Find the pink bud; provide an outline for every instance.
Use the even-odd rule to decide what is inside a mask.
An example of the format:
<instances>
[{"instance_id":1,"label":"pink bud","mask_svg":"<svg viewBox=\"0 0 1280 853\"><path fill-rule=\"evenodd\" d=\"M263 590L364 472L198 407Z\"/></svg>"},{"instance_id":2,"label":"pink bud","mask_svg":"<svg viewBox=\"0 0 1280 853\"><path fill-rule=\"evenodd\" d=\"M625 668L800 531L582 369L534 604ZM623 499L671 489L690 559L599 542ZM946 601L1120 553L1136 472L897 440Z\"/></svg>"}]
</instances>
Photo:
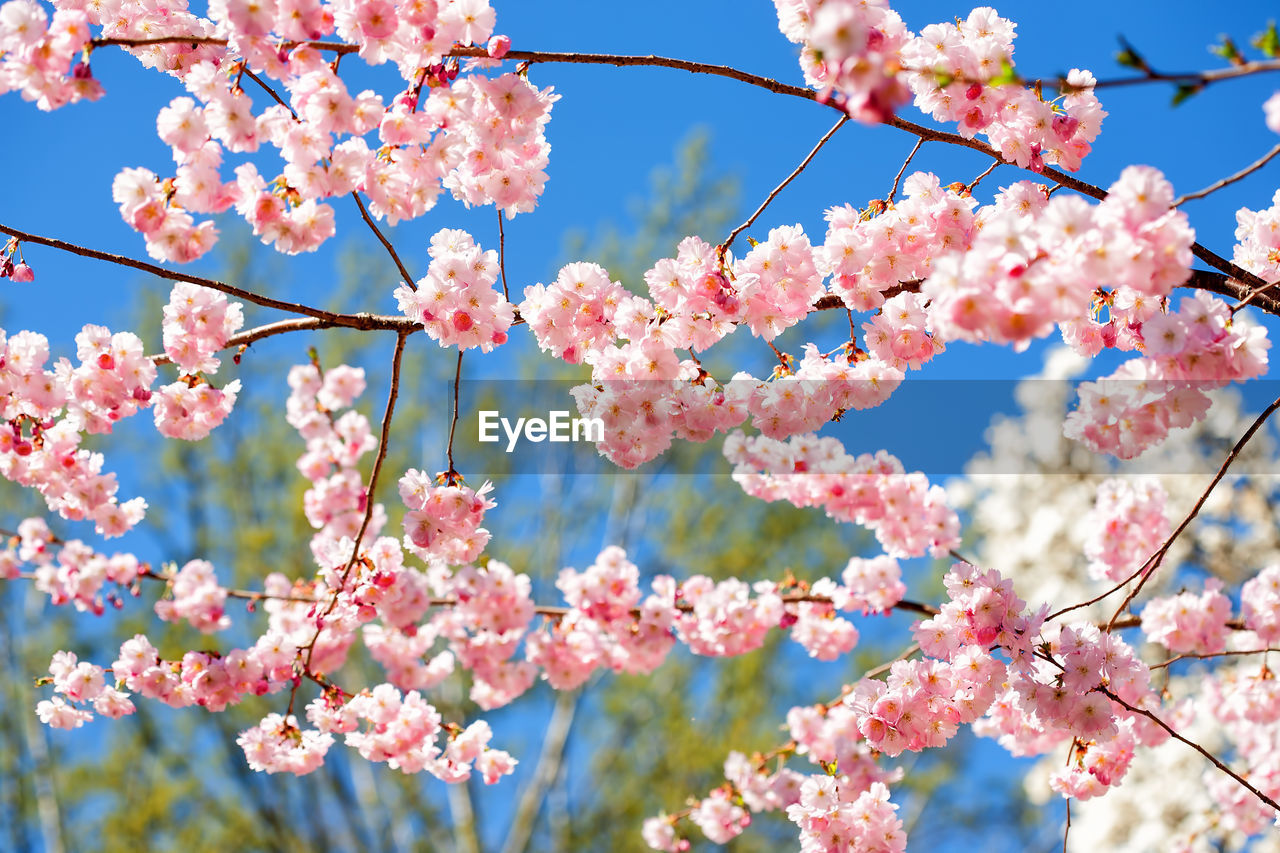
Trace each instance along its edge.
<instances>
[{"instance_id":1,"label":"pink bud","mask_svg":"<svg viewBox=\"0 0 1280 853\"><path fill-rule=\"evenodd\" d=\"M465 312L459 311L454 314L452 320L455 329L460 332L465 332L471 329L474 325L472 318Z\"/></svg>"},{"instance_id":2,"label":"pink bud","mask_svg":"<svg viewBox=\"0 0 1280 853\"><path fill-rule=\"evenodd\" d=\"M101 352L97 359L98 366L104 370L114 370L115 364L112 354L109 352Z\"/></svg>"},{"instance_id":3,"label":"pink bud","mask_svg":"<svg viewBox=\"0 0 1280 853\"><path fill-rule=\"evenodd\" d=\"M983 89L982 84L974 82L966 89L965 96L967 100L976 100L981 96Z\"/></svg>"},{"instance_id":4,"label":"pink bud","mask_svg":"<svg viewBox=\"0 0 1280 853\"><path fill-rule=\"evenodd\" d=\"M24 262L16 265L11 274L12 280L17 283L28 283L33 281L35 277L32 269Z\"/></svg>"},{"instance_id":5,"label":"pink bud","mask_svg":"<svg viewBox=\"0 0 1280 853\"><path fill-rule=\"evenodd\" d=\"M510 49L511 41L509 37L504 35L495 35L489 41L487 47L487 51L490 57L494 59L500 59L504 57Z\"/></svg>"}]
</instances>

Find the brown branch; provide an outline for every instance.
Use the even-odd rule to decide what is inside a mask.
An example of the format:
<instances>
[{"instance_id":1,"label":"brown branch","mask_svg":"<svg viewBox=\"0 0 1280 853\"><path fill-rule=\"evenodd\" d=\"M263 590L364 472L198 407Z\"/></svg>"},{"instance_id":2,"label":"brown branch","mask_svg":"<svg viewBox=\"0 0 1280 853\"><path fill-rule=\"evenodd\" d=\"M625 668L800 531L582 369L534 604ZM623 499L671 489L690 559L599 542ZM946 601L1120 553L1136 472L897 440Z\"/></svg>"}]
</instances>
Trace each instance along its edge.
<instances>
[{"instance_id":1,"label":"brown branch","mask_svg":"<svg viewBox=\"0 0 1280 853\"><path fill-rule=\"evenodd\" d=\"M335 326L344 324L340 322L344 315L296 303L277 299L259 294L219 281L168 269L148 262L85 247L54 238L43 237L0 224L0 233L9 235L22 241L57 249L81 256L125 266L155 275L161 278L203 286L262 306L333 322Z\"/></svg>"},{"instance_id":2,"label":"brown branch","mask_svg":"<svg viewBox=\"0 0 1280 853\"><path fill-rule=\"evenodd\" d=\"M355 201L364 220L390 255L408 286L413 290L417 289L416 283L406 268L393 246L378 227L369 214L357 191L352 191L351 196Z\"/></svg>"},{"instance_id":3,"label":"brown branch","mask_svg":"<svg viewBox=\"0 0 1280 853\"><path fill-rule=\"evenodd\" d=\"M1092 86L1082 87L1070 83L1064 78L1043 78L1035 82L1063 91L1075 92L1093 89L1117 88L1152 83L1164 83L1201 88L1216 82L1262 73L1280 71L1280 60L1271 59L1244 63L1223 68L1190 72L1159 72L1148 69L1144 74L1096 81Z\"/></svg>"},{"instance_id":4,"label":"brown branch","mask_svg":"<svg viewBox=\"0 0 1280 853\"><path fill-rule=\"evenodd\" d=\"M499 256L501 280L504 298L510 302L505 266L505 233L502 210L498 208L497 212L499 236Z\"/></svg>"},{"instance_id":5,"label":"brown branch","mask_svg":"<svg viewBox=\"0 0 1280 853\"><path fill-rule=\"evenodd\" d=\"M1187 659L1210 659L1218 657L1235 656L1242 656L1275 652L1280 652L1278 648L1264 648L1249 650L1227 650L1222 652L1197 654L1188 653L1180 654L1163 662L1149 666L1149 669L1153 670L1167 667L1176 662Z\"/></svg>"},{"instance_id":6,"label":"brown branch","mask_svg":"<svg viewBox=\"0 0 1280 853\"><path fill-rule=\"evenodd\" d=\"M889 194L886 200L891 204L899 188L900 182L911 162L922 147L926 140L920 137L898 171L895 177Z\"/></svg>"},{"instance_id":7,"label":"brown branch","mask_svg":"<svg viewBox=\"0 0 1280 853\"><path fill-rule=\"evenodd\" d=\"M1246 177L1261 168L1274 158L1280 154L1280 144L1278 144L1260 158L1245 168L1202 189L1182 196L1174 201L1173 207L1177 207L1188 201L1203 198Z\"/></svg>"},{"instance_id":8,"label":"brown branch","mask_svg":"<svg viewBox=\"0 0 1280 853\"><path fill-rule=\"evenodd\" d=\"M237 334L228 339L222 349L244 348L262 339L285 333L334 328L349 328L364 331L384 330L414 332L422 329L422 325L403 317L362 313L347 315L338 315L333 319L303 318L283 320L256 327ZM168 355L158 354L148 357L157 365L172 363Z\"/></svg>"},{"instance_id":9,"label":"brown branch","mask_svg":"<svg viewBox=\"0 0 1280 853\"><path fill-rule=\"evenodd\" d=\"M454 466L453 449L456 429L459 418L459 395L463 355L463 351L460 347L457 358L455 377L452 392L452 417L447 448L447 459L448 469L445 475L447 481L451 486L462 479Z\"/></svg>"},{"instance_id":10,"label":"brown branch","mask_svg":"<svg viewBox=\"0 0 1280 853\"><path fill-rule=\"evenodd\" d=\"M843 115L818 142L804 159L768 196L748 219L732 231L727 238L719 247L719 253L722 258L737 236L755 221L791 181L801 174L818 153L832 137L849 119L849 115Z\"/></svg>"},{"instance_id":11,"label":"brown branch","mask_svg":"<svg viewBox=\"0 0 1280 853\"><path fill-rule=\"evenodd\" d=\"M1148 710L1136 707L1126 702L1106 687L1094 688L1129 711L1145 716L1162 728L1175 739L1193 748L1220 770L1229 776L1256 796L1269 807L1280 811L1280 805L1255 787L1203 747L1181 735L1161 719Z\"/></svg>"}]
</instances>

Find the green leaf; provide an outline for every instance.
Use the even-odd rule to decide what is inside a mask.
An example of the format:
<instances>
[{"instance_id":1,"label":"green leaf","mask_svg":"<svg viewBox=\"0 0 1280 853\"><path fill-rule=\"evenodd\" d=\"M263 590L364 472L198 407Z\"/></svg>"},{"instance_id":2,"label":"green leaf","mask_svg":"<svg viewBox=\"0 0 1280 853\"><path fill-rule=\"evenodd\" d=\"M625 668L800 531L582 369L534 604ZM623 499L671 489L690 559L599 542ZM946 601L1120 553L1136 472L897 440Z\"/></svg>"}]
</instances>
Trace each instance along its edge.
<instances>
[{"instance_id":1,"label":"green leaf","mask_svg":"<svg viewBox=\"0 0 1280 853\"><path fill-rule=\"evenodd\" d=\"M1238 48L1234 41L1228 36L1222 34L1220 44L1212 45L1208 48L1210 52L1234 64L1242 61L1242 57Z\"/></svg>"},{"instance_id":2,"label":"green leaf","mask_svg":"<svg viewBox=\"0 0 1280 853\"><path fill-rule=\"evenodd\" d=\"M1145 60L1127 40L1122 37L1120 39L1121 49L1116 56L1117 63L1124 67L1132 68L1146 72L1150 70Z\"/></svg>"},{"instance_id":3,"label":"green leaf","mask_svg":"<svg viewBox=\"0 0 1280 853\"><path fill-rule=\"evenodd\" d=\"M1171 101L1172 106L1178 106L1199 92L1203 87L1199 84L1180 84L1177 89Z\"/></svg>"},{"instance_id":4,"label":"green leaf","mask_svg":"<svg viewBox=\"0 0 1280 853\"><path fill-rule=\"evenodd\" d=\"M1015 84L1021 82L1012 63L1006 58L1002 60L1000 73L994 77L989 81L990 85L997 86Z\"/></svg>"},{"instance_id":5,"label":"green leaf","mask_svg":"<svg viewBox=\"0 0 1280 853\"><path fill-rule=\"evenodd\" d=\"M1253 46L1269 58L1275 58L1280 57L1280 33L1277 28L1275 20L1269 22L1267 30L1255 36L1251 42Z\"/></svg>"}]
</instances>

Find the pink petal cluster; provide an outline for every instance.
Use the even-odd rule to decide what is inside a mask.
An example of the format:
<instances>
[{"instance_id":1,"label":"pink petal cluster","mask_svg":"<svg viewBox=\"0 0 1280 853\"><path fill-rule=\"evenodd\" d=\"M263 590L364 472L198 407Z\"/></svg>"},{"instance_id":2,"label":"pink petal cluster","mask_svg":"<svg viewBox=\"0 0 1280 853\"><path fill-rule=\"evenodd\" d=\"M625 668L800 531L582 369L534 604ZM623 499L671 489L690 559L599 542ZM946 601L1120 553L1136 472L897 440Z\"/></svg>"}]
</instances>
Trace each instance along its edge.
<instances>
[{"instance_id":1,"label":"pink petal cluster","mask_svg":"<svg viewBox=\"0 0 1280 853\"><path fill-rule=\"evenodd\" d=\"M830 287L851 311L872 311L883 303L887 291L903 282L925 279L932 271L934 258L941 254L968 249L973 239L977 201L965 191L957 191L956 185L943 188L933 173L915 172L903 181L903 200L888 205L876 215L866 215L848 204L827 210L825 216L828 226L821 254L824 269L832 276ZM874 214L874 206L866 213Z\"/></svg>"},{"instance_id":2,"label":"pink petal cluster","mask_svg":"<svg viewBox=\"0 0 1280 853\"><path fill-rule=\"evenodd\" d=\"M1097 292L1106 286L1115 288L1106 298L1115 318L1139 324L1158 309L1158 299L1189 276L1194 235L1183 212L1171 209L1174 190L1159 172L1149 167L1128 166L1102 203L1093 206L1079 197L1063 194L1049 199L1040 185L1022 181L1002 190L993 204L978 211L980 227L967 251L950 253L936 259L921 292L930 300L931 331L945 340L991 341L1024 347L1034 338L1048 335L1054 325L1073 321L1084 326L1066 337L1076 348L1095 356L1103 345L1115 346L1102 327L1089 323Z\"/></svg>"},{"instance_id":3,"label":"pink petal cluster","mask_svg":"<svg viewBox=\"0 0 1280 853\"><path fill-rule=\"evenodd\" d=\"M745 323L754 335L769 341L805 317L814 303L824 293L823 274L819 269L817 254L800 225L772 228L766 241L754 245L748 253L732 265L740 306L740 322Z\"/></svg>"},{"instance_id":4,"label":"pink petal cluster","mask_svg":"<svg viewBox=\"0 0 1280 853\"><path fill-rule=\"evenodd\" d=\"M399 485L401 497L409 511L404 515L405 549L427 561L455 565L474 561L483 551L490 538L489 531L480 526L486 511L496 506L496 502L487 496L493 486L487 482L476 491L465 485L434 485L435 480L422 471L411 469L401 479Z\"/></svg>"},{"instance_id":5,"label":"pink petal cluster","mask_svg":"<svg viewBox=\"0 0 1280 853\"><path fill-rule=\"evenodd\" d=\"M964 20L927 26L901 49L902 63L912 71L907 77L918 107L939 121L958 123L960 134L970 138L981 132L1007 161L1038 172L1048 163L1071 171L1077 170L1099 132L1105 115L1093 91L1094 79L1089 72L1072 68L1061 98L1046 102L1037 92L1011 80L1015 24L986 6L973 9Z\"/></svg>"},{"instance_id":6,"label":"pink petal cluster","mask_svg":"<svg viewBox=\"0 0 1280 853\"><path fill-rule=\"evenodd\" d=\"M157 600L154 611L162 620L173 622L185 620L203 633L212 633L229 627L230 620L225 613L227 590L217 583L214 567L206 560L191 560L169 578L169 587L172 597Z\"/></svg>"},{"instance_id":7,"label":"pink petal cluster","mask_svg":"<svg viewBox=\"0 0 1280 853\"><path fill-rule=\"evenodd\" d=\"M1271 207L1256 211L1248 208L1240 208L1236 214L1237 227L1234 234L1236 241L1233 257L1235 263L1268 282L1280 281L1280 189L1273 196ZM1280 127L1280 92L1269 103L1275 103L1276 124Z\"/></svg>"},{"instance_id":8,"label":"pink petal cluster","mask_svg":"<svg viewBox=\"0 0 1280 853\"><path fill-rule=\"evenodd\" d=\"M805 435L783 442L763 436L751 437L735 432L725 440L724 455L735 466L733 478L749 494L767 501L785 500L799 507L821 506L832 519L854 522L872 529L887 553L894 557L920 556L925 553L942 554L959 543L959 521L940 486L931 485L921 472L906 474L900 461L884 451L850 457L836 438Z\"/></svg>"},{"instance_id":9,"label":"pink petal cluster","mask_svg":"<svg viewBox=\"0 0 1280 853\"><path fill-rule=\"evenodd\" d=\"M1280 642L1280 564L1274 564L1265 568L1255 576L1244 583L1240 595L1242 619L1246 628L1256 634L1261 644L1270 647Z\"/></svg>"},{"instance_id":10,"label":"pink petal cluster","mask_svg":"<svg viewBox=\"0 0 1280 853\"><path fill-rule=\"evenodd\" d=\"M834 777L813 775L806 778L801 786L799 802L786 807L787 817L800 827L800 853L827 853L838 850L846 850L870 853L901 853L906 850L906 836L901 819L896 816L898 806L890 801L888 788L881 782L874 782L865 790L841 784Z\"/></svg>"},{"instance_id":11,"label":"pink petal cluster","mask_svg":"<svg viewBox=\"0 0 1280 853\"><path fill-rule=\"evenodd\" d=\"M312 553L318 555L330 549L340 539L355 536L363 520L367 499L360 463L362 457L377 446L367 416L351 408L366 389L364 369L341 364L322 372L317 364L294 365L287 376L291 392L286 402L286 419L306 442L306 450L297 462L298 470L312 484L304 496L304 510L310 524L318 531L312 539ZM377 536L386 522L385 510L377 503L366 532L371 538Z\"/></svg>"},{"instance_id":12,"label":"pink petal cluster","mask_svg":"<svg viewBox=\"0 0 1280 853\"><path fill-rule=\"evenodd\" d=\"M47 339L38 333L23 331L8 338L0 328L0 437L0 476L40 492L50 509L70 520L92 519L100 536L117 537L136 525L145 514L146 502L138 497L122 503L116 497L118 485L114 474L102 474L103 456L80 447L85 432L109 432L114 422L146 406L150 400L149 386L154 379L155 367L143 356L141 342L134 336L123 332L114 336L104 327L86 326L77 337L78 350L84 362L74 369L66 359L59 359L52 371L44 368L50 357Z\"/></svg>"},{"instance_id":13,"label":"pink petal cluster","mask_svg":"<svg viewBox=\"0 0 1280 853\"><path fill-rule=\"evenodd\" d=\"M596 264L578 262L565 265L549 286L539 283L526 287L519 309L542 350L571 364L580 364L585 353L615 340L613 317L620 303L628 294L620 283L611 281L606 270Z\"/></svg>"},{"instance_id":14,"label":"pink petal cluster","mask_svg":"<svg viewBox=\"0 0 1280 853\"><path fill-rule=\"evenodd\" d=\"M720 788L713 791L696 805L690 814L690 818L710 841L717 844L724 844L741 834L751 821L750 817L745 809L733 802L730 791L724 788Z\"/></svg>"},{"instance_id":15,"label":"pink petal cluster","mask_svg":"<svg viewBox=\"0 0 1280 853\"><path fill-rule=\"evenodd\" d=\"M1217 577L1206 580L1203 593L1183 592L1173 596L1154 598L1142 609L1142 630L1150 641L1162 644L1171 651L1177 653L1212 654L1226 649L1227 621L1231 618L1232 607L1230 599L1222 592L1222 583Z\"/></svg>"},{"instance_id":16,"label":"pink petal cluster","mask_svg":"<svg viewBox=\"0 0 1280 853\"><path fill-rule=\"evenodd\" d=\"M176 283L164 311L163 338L166 355L185 373L215 373L221 364L215 353L226 347L228 339L244 325L243 311L240 303L229 302L224 294L192 284Z\"/></svg>"},{"instance_id":17,"label":"pink petal cluster","mask_svg":"<svg viewBox=\"0 0 1280 853\"><path fill-rule=\"evenodd\" d=\"M191 441L201 440L224 421L234 407L241 385L237 378L218 389L203 378L197 377L187 381L181 380L159 388L152 399L156 429L166 437Z\"/></svg>"},{"instance_id":18,"label":"pink petal cluster","mask_svg":"<svg viewBox=\"0 0 1280 853\"><path fill-rule=\"evenodd\" d=\"M538 674L536 666L528 662L513 659L534 615L530 578L522 573L517 575L508 565L492 559L483 567L464 566L448 578L433 573L436 594L455 598L458 602L452 609L438 613L431 625L447 640L459 664L474 674L470 696L481 708L490 709L508 704L532 686Z\"/></svg>"},{"instance_id":19,"label":"pink petal cluster","mask_svg":"<svg viewBox=\"0 0 1280 853\"><path fill-rule=\"evenodd\" d=\"M93 719L95 714L111 718L118 718L135 712L135 707L126 694L107 684L103 668L86 662L80 662L74 653L61 651L54 654L49 669L56 694L51 700L42 700L37 704L36 712L43 723L55 728L69 729L77 728Z\"/></svg>"},{"instance_id":20,"label":"pink petal cluster","mask_svg":"<svg viewBox=\"0 0 1280 853\"><path fill-rule=\"evenodd\" d=\"M508 73L492 79L475 75L458 80L447 97L439 98L440 111L434 112L435 103L428 103L427 110L448 130L444 145L435 156L453 167L443 180L443 185L468 206L492 204L510 218L521 212L532 212L545 186L550 148L544 135L553 103L560 98L549 88L541 91L522 76Z\"/></svg>"},{"instance_id":21,"label":"pink petal cluster","mask_svg":"<svg viewBox=\"0 0 1280 853\"><path fill-rule=\"evenodd\" d=\"M156 366L145 354L142 342L136 335L128 332L111 333L105 326L87 325L76 335L77 353L80 365L71 370L69 363L61 362L54 368L64 381L68 391L67 410L69 419L89 434L110 433L115 422L135 414L150 403L152 393L150 389L157 375Z\"/></svg>"},{"instance_id":22,"label":"pink petal cluster","mask_svg":"<svg viewBox=\"0 0 1280 853\"><path fill-rule=\"evenodd\" d=\"M91 74L87 58L79 58L90 39L89 18L84 11L68 8L56 9L50 22L43 7L33 0L10 0L0 7L0 87L0 94L17 90L26 101L34 101L41 110L50 110L82 100L97 100L104 92L103 87Z\"/></svg>"},{"instance_id":23,"label":"pink petal cluster","mask_svg":"<svg viewBox=\"0 0 1280 853\"><path fill-rule=\"evenodd\" d=\"M506 342L508 330L513 322L515 309L494 287L499 275L499 259L496 252L482 250L465 231L444 228L432 237L429 252L432 258L427 275L417 282L416 290L403 283L396 289L395 295L402 313L410 319L423 324L428 334L443 347L458 346L461 351L478 346L485 353Z\"/></svg>"},{"instance_id":24,"label":"pink petal cluster","mask_svg":"<svg viewBox=\"0 0 1280 853\"><path fill-rule=\"evenodd\" d=\"M1116 372L1097 381L1083 383L1079 389L1079 405L1067 418L1063 433L1098 452L1109 453L1125 460L1164 440L1172 428L1185 428L1204 418L1211 403L1204 391L1263 375L1267 368L1270 343L1265 329L1233 314L1221 299L1199 291L1194 296L1183 298L1176 313L1158 313L1148 318L1138 329L1145 348L1145 356L1125 362Z\"/></svg>"},{"instance_id":25,"label":"pink petal cluster","mask_svg":"<svg viewBox=\"0 0 1280 853\"><path fill-rule=\"evenodd\" d=\"M891 119L897 107L906 102L910 95L900 74L900 52L911 37L900 16L889 7L887 0L869 0L860 3L820 2L813 0L774 0L781 32L792 42L803 45L800 62L808 84L823 90L821 97L833 100L854 118L869 124L882 123Z\"/></svg>"},{"instance_id":26,"label":"pink petal cluster","mask_svg":"<svg viewBox=\"0 0 1280 853\"><path fill-rule=\"evenodd\" d=\"M0 577L18 577L23 564L31 565L35 589L48 595L53 605L73 604L77 610L103 614L107 602L122 607L120 588L130 587L146 568L134 555L117 553L109 557L92 549L79 540L60 542L54 539L45 521L39 518L27 518L18 525L17 547L10 547L0 552ZM114 584L117 589L107 590L105 601L102 593L107 584Z\"/></svg>"},{"instance_id":27,"label":"pink petal cluster","mask_svg":"<svg viewBox=\"0 0 1280 853\"><path fill-rule=\"evenodd\" d=\"M1166 494L1158 482L1109 479L1099 485L1094 509L1086 520L1090 533L1084 544L1084 553L1090 559L1089 572L1093 578L1117 583L1127 579L1159 548L1170 531L1170 524L1165 512Z\"/></svg>"},{"instance_id":28,"label":"pink petal cluster","mask_svg":"<svg viewBox=\"0 0 1280 853\"><path fill-rule=\"evenodd\" d=\"M178 263L186 263L201 257L215 244L218 231L210 220L197 224L189 212L173 204L159 178L149 170L141 168L129 168L120 172L113 181L112 194L125 222L144 236L148 254L156 260Z\"/></svg>"}]
</instances>

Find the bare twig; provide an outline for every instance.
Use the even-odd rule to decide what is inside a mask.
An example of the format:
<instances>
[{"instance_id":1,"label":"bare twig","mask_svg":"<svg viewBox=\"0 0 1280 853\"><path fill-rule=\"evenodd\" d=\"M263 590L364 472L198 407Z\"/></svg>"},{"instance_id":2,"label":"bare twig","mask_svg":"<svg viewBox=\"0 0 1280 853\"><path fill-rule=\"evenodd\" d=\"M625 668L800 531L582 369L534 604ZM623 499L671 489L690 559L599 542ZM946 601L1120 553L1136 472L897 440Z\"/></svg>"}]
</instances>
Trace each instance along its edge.
<instances>
[{"instance_id":1,"label":"bare twig","mask_svg":"<svg viewBox=\"0 0 1280 853\"><path fill-rule=\"evenodd\" d=\"M1177 207L1188 201L1203 198L1246 177L1261 168L1274 158L1280 154L1280 145L1279 143L1260 158L1245 168L1202 189L1182 196L1174 201L1173 207Z\"/></svg>"},{"instance_id":2,"label":"bare twig","mask_svg":"<svg viewBox=\"0 0 1280 853\"><path fill-rule=\"evenodd\" d=\"M262 306L330 321L338 321L343 315L298 303L281 300L259 294L219 281L168 269L148 262L89 248L54 238L43 237L0 224L0 232L24 241L57 249L81 256L129 267L167 279L203 286Z\"/></svg>"},{"instance_id":3,"label":"bare twig","mask_svg":"<svg viewBox=\"0 0 1280 853\"><path fill-rule=\"evenodd\" d=\"M463 354L461 347L458 353L455 376L452 391L452 416L447 449L447 457L448 469L445 476L450 485L461 479L455 467L453 449L456 429L459 418L459 395Z\"/></svg>"},{"instance_id":4,"label":"bare twig","mask_svg":"<svg viewBox=\"0 0 1280 853\"><path fill-rule=\"evenodd\" d=\"M886 200L890 203L892 203L900 185L900 182L910 164L925 142L925 138L919 138L912 150L905 160L895 176L890 192Z\"/></svg>"},{"instance_id":5,"label":"bare twig","mask_svg":"<svg viewBox=\"0 0 1280 853\"><path fill-rule=\"evenodd\" d=\"M355 200L363 219L390 255L408 286L413 290L417 289L416 283L406 268L392 244L385 236L370 216L365 205L359 196L358 191L353 191L350 196Z\"/></svg>"},{"instance_id":6,"label":"bare twig","mask_svg":"<svg viewBox=\"0 0 1280 853\"><path fill-rule=\"evenodd\" d=\"M1150 711L1131 705L1103 686L1096 689L1118 704L1130 711L1147 717L1167 732L1175 739L1193 748L1212 763L1216 767L1252 793L1271 808L1280 811L1280 805L1232 770L1224 763L1203 747L1183 736Z\"/></svg>"},{"instance_id":7,"label":"bare twig","mask_svg":"<svg viewBox=\"0 0 1280 853\"><path fill-rule=\"evenodd\" d=\"M732 231L719 248L720 255L723 256L738 235L752 224L763 212L789 183L802 173L817 154L837 131L850 119L847 115L843 115L819 141L804 159L768 196L748 219Z\"/></svg>"},{"instance_id":8,"label":"bare twig","mask_svg":"<svg viewBox=\"0 0 1280 853\"><path fill-rule=\"evenodd\" d=\"M1243 656L1273 652L1280 652L1278 648L1263 648L1248 650L1227 650L1222 652L1197 654L1188 653L1180 654L1158 664L1149 665L1149 669L1153 670L1167 667L1176 662L1187 659L1210 659L1220 657Z\"/></svg>"},{"instance_id":9,"label":"bare twig","mask_svg":"<svg viewBox=\"0 0 1280 853\"><path fill-rule=\"evenodd\" d=\"M499 236L499 251L500 273L504 299L510 302L507 280L505 269L505 232L503 218L503 213L500 208L497 212Z\"/></svg>"},{"instance_id":10,"label":"bare twig","mask_svg":"<svg viewBox=\"0 0 1280 853\"><path fill-rule=\"evenodd\" d=\"M1227 470L1253 436L1280 406L1280 398L1277 398L1260 414L1231 449L1218 471L1192 508L1162 546L1146 562L1130 580L1137 578L1138 582L1121 603L1108 624L1108 632L1119 616L1138 595L1148 580L1156 571L1165 555L1174 542L1196 516L1215 488L1225 475Z\"/></svg>"},{"instance_id":11,"label":"bare twig","mask_svg":"<svg viewBox=\"0 0 1280 853\"><path fill-rule=\"evenodd\" d=\"M1264 410L1235 444L1211 481L1178 526L1155 552L1132 574L1102 594L1083 602L1059 610L1049 615L1046 621L1050 621L1070 612L1095 604L1124 589L1126 585L1141 577L1142 579L1126 597L1107 624L1108 631L1119 627L1118 620L1120 615L1141 589L1147 577L1154 572L1171 546L1196 516L1212 492L1243 448L1257 431L1280 405L1279 397Z\"/></svg>"}]
</instances>

